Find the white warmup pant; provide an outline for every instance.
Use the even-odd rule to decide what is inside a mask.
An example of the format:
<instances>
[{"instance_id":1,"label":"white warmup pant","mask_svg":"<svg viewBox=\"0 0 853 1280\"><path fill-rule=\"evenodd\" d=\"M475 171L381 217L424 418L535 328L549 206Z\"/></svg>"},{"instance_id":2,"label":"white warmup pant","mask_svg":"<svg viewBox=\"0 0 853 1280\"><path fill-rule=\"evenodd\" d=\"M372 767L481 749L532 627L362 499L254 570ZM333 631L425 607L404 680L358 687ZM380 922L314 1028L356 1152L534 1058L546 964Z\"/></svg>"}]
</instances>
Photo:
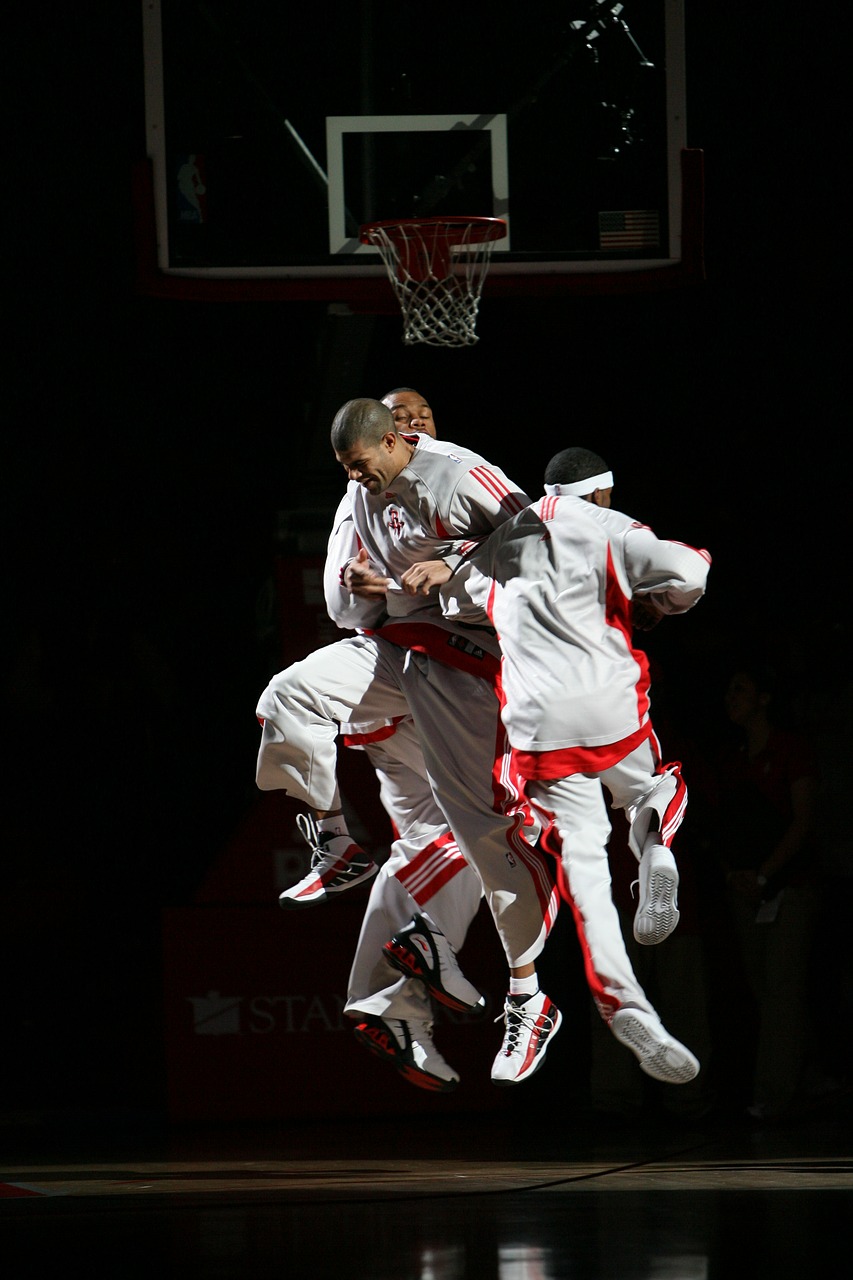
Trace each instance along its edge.
<instances>
[{"instance_id":1,"label":"white warmup pant","mask_svg":"<svg viewBox=\"0 0 853 1280\"><path fill-rule=\"evenodd\" d=\"M657 814L663 841L669 845L683 818L687 796L678 765L669 765L657 774L658 758L655 742L647 740L621 761L597 774L574 774L562 779L528 781L528 796L536 807L553 820L561 836L564 885L569 894L585 965L586 978L597 1009L606 1022L626 1003L654 1013L631 965L613 898L608 846L611 830L603 787L610 792L613 808L623 808L631 825L629 843L638 860L653 812Z\"/></svg>"},{"instance_id":2,"label":"white warmup pant","mask_svg":"<svg viewBox=\"0 0 853 1280\"><path fill-rule=\"evenodd\" d=\"M669 848L683 820L688 796L678 763L662 764L659 745L654 734L619 762L597 775L612 796L612 808L622 808L629 823L629 846L639 862L642 855L643 842L649 830L652 814L657 815L662 844Z\"/></svg>"},{"instance_id":3,"label":"white warmup pant","mask_svg":"<svg viewBox=\"0 0 853 1280\"><path fill-rule=\"evenodd\" d=\"M603 792L598 778L591 775L575 774L563 779L529 782L530 797L554 820L562 842L562 867L564 884L574 916L589 989L601 1017L608 1023L618 1009L628 1003L652 1013L652 1007L635 976L625 945L618 913L612 897L612 886L607 846L611 828Z\"/></svg>"},{"instance_id":4,"label":"white warmup pant","mask_svg":"<svg viewBox=\"0 0 853 1280\"><path fill-rule=\"evenodd\" d=\"M436 800L466 859L480 877L510 969L533 962L541 952L559 906L545 857L525 839L532 829L530 815L513 784L497 695L489 680L457 670L374 636L357 635L327 646L273 678L258 703L257 714L264 724L256 776L260 789L283 789L316 809L329 809L335 790L336 738L341 724L357 728L392 721L411 712Z\"/></svg>"},{"instance_id":5,"label":"white warmup pant","mask_svg":"<svg viewBox=\"0 0 853 1280\"><path fill-rule=\"evenodd\" d=\"M389 855L372 884L349 978L346 1013L354 1017L363 1014L431 1022L433 1017L431 1000L423 983L404 977L383 959L382 946L419 911L447 937L455 951L460 951L483 894L481 882L460 851L433 796L418 739L410 718L400 721L391 735L375 742L366 734L362 746L377 774L381 801L392 822L396 836Z\"/></svg>"}]
</instances>

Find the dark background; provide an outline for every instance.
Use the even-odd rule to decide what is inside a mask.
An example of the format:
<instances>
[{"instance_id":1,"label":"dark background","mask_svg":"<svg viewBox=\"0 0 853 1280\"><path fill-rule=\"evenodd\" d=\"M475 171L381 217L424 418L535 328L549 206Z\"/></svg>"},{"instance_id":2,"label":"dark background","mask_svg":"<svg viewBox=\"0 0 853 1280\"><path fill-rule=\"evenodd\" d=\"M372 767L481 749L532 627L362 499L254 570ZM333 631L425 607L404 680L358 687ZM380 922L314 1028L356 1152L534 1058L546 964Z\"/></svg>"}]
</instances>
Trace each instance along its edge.
<instances>
[{"instance_id":1,"label":"dark background","mask_svg":"<svg viewBox=\"0 0 853 1280\"><path fill-rule=\"evenodd\" d=\"M793 681L828 688L827 636L846 619L846 379L849 366L845 274L848 204L842 197L839 156L847 138L838 4L815 12L762 2L736 14L687 1L688 143L705 153L707 283L696 289L643 296L490 299L486 287L474 349L403 348L400 315L346 316L319 302L192 303L149 299L136 293L131 167L145 156L141 26L137 5L14 6L8 46L11 135L7 152L6 362L9 376L4 448L4 851L5 1105L16 1109L129 1106L156 1110L162 1103L160 909L187 901L255 799L256 699L279 660L271 587L275 555L316 544L341 479L326 443L330 416L344 399L413 384L433 401L441 435L483 451L535 494L549 456L571 442L603 452L617 475L616 504L666 535L709 548L714 558L707 599L671 633L649 636L649 648L669 673L670 710L693 735L719 732L721 673L730 650L753 632L790 662Z\"/></svg>"}]
</instances>

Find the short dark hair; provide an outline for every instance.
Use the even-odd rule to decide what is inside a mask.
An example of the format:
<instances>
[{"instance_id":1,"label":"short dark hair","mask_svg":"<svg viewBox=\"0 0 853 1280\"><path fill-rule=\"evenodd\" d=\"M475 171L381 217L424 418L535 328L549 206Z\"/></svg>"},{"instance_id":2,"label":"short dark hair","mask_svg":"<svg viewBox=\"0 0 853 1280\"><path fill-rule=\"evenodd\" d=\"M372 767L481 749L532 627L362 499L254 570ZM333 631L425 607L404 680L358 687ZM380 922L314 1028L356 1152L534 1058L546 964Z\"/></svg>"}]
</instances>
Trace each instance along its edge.
<instances>
[{"instance_id":1,"label":"short dark hair","mask_svg":"<svg viewBox=\"0 0 853 1280\"><path fill-rule=\"evenodd\" d=\"M421 392L414 387L406 386L400 386L391 389L380 398L383 402L392 395L405 392L414 394L422 397L426 403L426 397L423 397Z\"/></svg>"},{"instance_id":2,"label":"short dark hair","mask_svg":"<svg viewBox=\"0 0 853 1280\"><path fill-rule=\"evenodd\" d=\"M377 400L366 398L358 398L346 402L337 412L333 420L331 431L331 447L340 454L354 448L357 444L374 445L388 432L397 433L393 416L389 408Z\"/></svg>"},{"instance_id":3,"label":"short dark hair","mask_svg":"<svg viewBox=\"0 0 853 1280\"><path fill-rule=\"evenodd\" d=\"M544 477L544 484L571 484L597 476L609 470L608 464L596 453L581 446L567 448L556 454L547 465Z\"/></svg>"}]
</instances>

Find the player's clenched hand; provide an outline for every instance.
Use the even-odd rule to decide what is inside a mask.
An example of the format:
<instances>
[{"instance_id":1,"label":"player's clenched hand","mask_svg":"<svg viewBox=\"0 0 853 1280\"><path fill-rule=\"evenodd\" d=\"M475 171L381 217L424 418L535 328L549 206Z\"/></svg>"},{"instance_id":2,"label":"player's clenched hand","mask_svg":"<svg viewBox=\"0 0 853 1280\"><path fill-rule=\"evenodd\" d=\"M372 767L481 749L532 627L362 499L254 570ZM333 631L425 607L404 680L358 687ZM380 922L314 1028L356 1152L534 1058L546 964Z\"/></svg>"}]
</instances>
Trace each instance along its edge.
<instances>
[{"instance_id":1,"label":"player's clenched hand","mask_svg":"<svg viewBox=\"0 0 853 1280\"><path fill-rule=\"evenodd\" d=\"M365 549L361 548L356 557L350 560L346 567L342 576L342 581L345 588L353 594L365 598L375 598L386 594L388 582L388 578L378 573L370 566L368 554Z\"/></svg>"},{"instance_id":2,"label":"player's clenched hand","mask_svg":"<svg viewBox=\"0 0 853 1280\"><path fill-rule=\"evenodd\" d=\"M451 576L451 570L444 560L434 560L421 562L411 566L402 576L401 585L406 592L413 595L420 594L428 594L432 586L444 584Z\"/></svg>"}]
</instances>

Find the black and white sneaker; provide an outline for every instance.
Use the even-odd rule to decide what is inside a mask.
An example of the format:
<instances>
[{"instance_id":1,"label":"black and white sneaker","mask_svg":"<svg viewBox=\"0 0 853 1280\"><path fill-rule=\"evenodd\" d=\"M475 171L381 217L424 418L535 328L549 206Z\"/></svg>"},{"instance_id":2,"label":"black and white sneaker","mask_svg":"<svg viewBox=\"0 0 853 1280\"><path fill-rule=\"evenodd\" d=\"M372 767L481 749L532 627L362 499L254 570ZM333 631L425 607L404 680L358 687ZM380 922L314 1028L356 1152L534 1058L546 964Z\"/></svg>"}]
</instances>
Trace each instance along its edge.
<instances>
[{"instance_id":1,"label":"black and white sneaker","mask_svg":"<svg viewBox=\"0 0 853 1280\"><path fill-rule=\"evenodd\" d=\"M373 877L380 868L348 834L336 835L319 831L315 819L310 814L299 814L296 819L300 832L312 849L311 868L308 874L295 884L281 893L279 897L280 906L287 909L312 906L326 901L329 895L343 892Z\"/></svg>"},{"instance_id":2,"label":"black and white sneaker","mask_svg":"<svg viewBox=\"0 0 853 1280\"><path fill-rule=\"evenodd\" d=\"M389 962L408 977L420 979L438 1002L458 1012L483 1013L486 1007L486 1001L479 991L465 977L460 968L454 951L448 939L439 931L429 925L422 915L415 914L413 921L383 946L383 953Z\"/></svg>"}]
</instances>

